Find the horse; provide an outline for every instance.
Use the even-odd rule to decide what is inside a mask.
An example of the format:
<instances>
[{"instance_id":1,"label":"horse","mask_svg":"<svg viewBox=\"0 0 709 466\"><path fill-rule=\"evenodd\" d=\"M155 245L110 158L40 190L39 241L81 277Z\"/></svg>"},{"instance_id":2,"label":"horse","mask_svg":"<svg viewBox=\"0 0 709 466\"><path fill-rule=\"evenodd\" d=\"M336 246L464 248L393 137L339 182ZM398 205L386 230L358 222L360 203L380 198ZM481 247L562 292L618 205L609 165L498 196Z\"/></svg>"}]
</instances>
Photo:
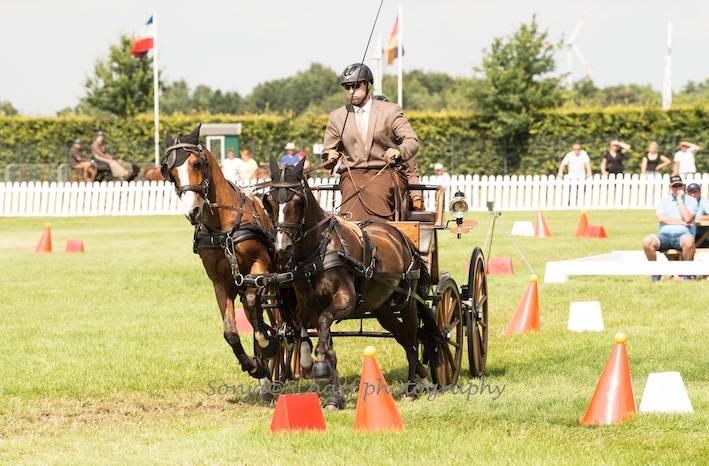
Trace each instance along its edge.
<instances>
[{"instance_id":1,"label":"horse","mask_svg":"<svg viewBox=\"0 0 709 466\"><path fill-rule=\"evenodd\" d=\"M267 326L263 319L263 299L266 295L264 286L259 286L254 278L271 271L272 263L273 225L258 199L245 193L225 179L216 160L208 150L199 144L200 125L193 132L185 136L180 133L174 140L168 132L166 154L161 164L161 174L167 180L174 183L183 213L195 228L193 251L200 255L205 271L212 282L224 325L223 337L230 346L242 369L261 383L260 399L265 402L272 401L271 376L266 359L273 359L277 354L280 343L273 328ZM240 298L247 316L254 329L254 357L249 357L242 346L237 329L234 302L237 296Z\"/></svg>"},{"instance_id":2,"label":"horse","mask_svg":"<svg viewBox=\"0 0 709 466\"><path fill-rule=\"evenodd\" d=\"M367 312L372 313L386 330L390 332L405 351L408 367L405 395L408 399L416 398L416 377L426 378L428 373L418 356L419 340L424 344L424 360L429 358L439 335L434 316L422 308L431 288L431 279L425 264L412 244L400 230L386 223L365 222L358 226L323 211L312 192L303 173L304 160L294 166L279 168L275 160L270 158L272 180L270 189L264 196L264 206L275 225L275 252L284 269L293 275L299 319L306 328L317 328L318 336L312 373L313 379L328 379L333 389L325 404L326 409L343 409L345 404L337 369L337 357L331 341L331 326L334 321L360 317ZM419 315L424 325L419 330Z\"/></svg>"},{"instance_id":3,"label":"horse","mask_svg":"<svg viewBox=\"0 0 709 466\"><path fill-rule=\"evenodd\" d=\"M161 173L161 167L148 167L144 169L143 168L143 172L142 176L145 181L163 181L165 180Z\"/></svg>"}]
</instances>

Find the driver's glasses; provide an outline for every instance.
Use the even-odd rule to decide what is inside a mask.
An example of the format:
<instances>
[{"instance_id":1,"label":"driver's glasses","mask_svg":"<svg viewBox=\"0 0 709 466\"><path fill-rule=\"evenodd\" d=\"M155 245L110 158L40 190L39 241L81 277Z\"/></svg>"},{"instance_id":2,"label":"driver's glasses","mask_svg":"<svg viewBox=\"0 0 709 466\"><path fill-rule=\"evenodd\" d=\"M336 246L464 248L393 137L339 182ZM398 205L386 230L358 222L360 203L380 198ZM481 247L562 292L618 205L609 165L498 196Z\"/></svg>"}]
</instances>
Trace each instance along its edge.
<instances>
[{"instance_id":1,"label":"driver's glasses","mask_svg":"<svg viewBox=\"0 0 709 466\"><path fill-rule=\"evenodd\" d=\"M363 82L359 82L355 83L349 83L343 84L343 86L346 91L350 91L350 90L359 88L362 83Z\"/></svg>"}]
</instances>

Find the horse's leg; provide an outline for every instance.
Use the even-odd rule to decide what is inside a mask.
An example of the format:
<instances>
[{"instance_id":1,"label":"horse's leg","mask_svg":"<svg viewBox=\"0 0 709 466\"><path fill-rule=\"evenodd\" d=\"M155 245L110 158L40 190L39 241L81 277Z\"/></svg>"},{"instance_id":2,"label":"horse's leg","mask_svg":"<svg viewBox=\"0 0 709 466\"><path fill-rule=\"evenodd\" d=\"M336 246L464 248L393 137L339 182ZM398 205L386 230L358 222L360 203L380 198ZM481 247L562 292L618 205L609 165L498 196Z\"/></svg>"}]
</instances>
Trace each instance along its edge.
<instances>
[{"instance_id":1,"label":"horse's leg","mask_svg":"<svg viewBox=\"0 0 709 466\"><path fill-rule=\"evenodd\" d=\"M418 319L416 305L415 301L411 300L404 307L401 312L402 322L396 318L391 310L383 310L377 314L377 318L381 325L387 330L392 333L395 339L402 347L406 354L408 365L407 379L404 392L407 399L416 399L416 383L415 378L417 375L421 376L420 368L424 370L422 378L426 377L425 369L418 359Z\"/></svg>"}]
</instances>

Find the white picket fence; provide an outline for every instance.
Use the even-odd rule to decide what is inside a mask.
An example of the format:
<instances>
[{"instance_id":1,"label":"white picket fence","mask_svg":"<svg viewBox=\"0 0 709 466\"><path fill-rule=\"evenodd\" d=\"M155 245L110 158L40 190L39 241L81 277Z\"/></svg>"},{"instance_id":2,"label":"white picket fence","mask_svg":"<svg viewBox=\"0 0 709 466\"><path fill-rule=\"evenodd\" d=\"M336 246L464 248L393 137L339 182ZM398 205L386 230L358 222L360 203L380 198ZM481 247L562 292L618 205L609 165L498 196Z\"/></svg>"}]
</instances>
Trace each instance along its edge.
<instances>
[{"instance_id":1,"label":"white picket fence","mask_svg":"<svg viewBox=\"0 0 709 466\"><path fill-rule=\"evenodd\" d=\"M464 193L471 211L486 211L488 201L493 201L497 211L522 211L582 209L654 209L659 199L668 192L669 176L642 177L635 174L604 177L597 175L586 180L558 179L553 176L453 176L449 178L423 177L422 183L441 184L447 187L446 202L457 190ZM40 182L0 183L0 216L41 216L170 215L179 214L179 201L170 182L132 182L72 183ZM340 204L339 192L321 191L320 203L327 211ZM702 197L709 197L709 173L688 177L686 182L697 182L702 186ZM337 178L311 179L312 185L337 184ZM427 192L425 201L428 209L434 209L434 192Z\"/></svg>"}]
</instances>

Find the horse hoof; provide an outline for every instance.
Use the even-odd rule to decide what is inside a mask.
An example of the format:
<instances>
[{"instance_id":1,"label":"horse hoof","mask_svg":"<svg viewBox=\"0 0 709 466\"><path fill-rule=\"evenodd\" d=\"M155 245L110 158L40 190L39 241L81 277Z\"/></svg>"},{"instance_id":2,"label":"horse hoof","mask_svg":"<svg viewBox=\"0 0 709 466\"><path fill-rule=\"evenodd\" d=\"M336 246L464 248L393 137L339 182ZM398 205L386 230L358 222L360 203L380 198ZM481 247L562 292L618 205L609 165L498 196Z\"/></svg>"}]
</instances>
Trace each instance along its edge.
<instances>
[{"instance_id":1,"label":"horse hoof","mask_svg":"<svg viewBox=\"0 0 709 466\"><path fill-rule=\"evenodd\" d=\"M345 402L342 397L330 396L326 401L324 408L329 411L342 410L345 406Z\"/></svg>"},{"instance_id":2,"label":"horse hoof","mask_svg":"<svg viewBox=\"0 0 709 466\"><path fill-rule=\"evenodd\" d=\"M322 379L329 380L331 376L331 369L329 363L326 361L315 361L313 365L312 372L312 378L317 379Z\"/></svg>"},{"instance_id":3,"label":"horse hoof","mask_svg":"<svg viewBox=\"0 0 709 466\"><path fill-rule=\"evenodd\" d=\"M418 396L415 394L408 394L403 397L403 399L406 401L413 401L417 400Z\"/></svg>"}]
</instances>

